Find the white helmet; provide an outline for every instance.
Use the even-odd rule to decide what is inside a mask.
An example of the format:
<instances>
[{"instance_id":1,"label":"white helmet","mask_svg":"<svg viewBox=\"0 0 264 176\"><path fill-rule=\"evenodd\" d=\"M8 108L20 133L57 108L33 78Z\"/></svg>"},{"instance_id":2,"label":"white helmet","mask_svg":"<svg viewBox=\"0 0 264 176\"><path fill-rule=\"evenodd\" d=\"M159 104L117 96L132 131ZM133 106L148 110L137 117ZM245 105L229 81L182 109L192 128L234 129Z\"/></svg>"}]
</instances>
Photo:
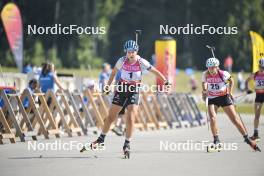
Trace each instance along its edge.
<instances>
[{"instance_id":1,"label":"white helmet","mask_svg":"<svg viewBox=\"0 0 264 176\"><path fill-rule=\"evenodd\" d=\"M208 60L207 58L206 65L207 69L208 67L212 67L219 66L219 60L216 58L209 58Z\"/></svg>"},{"instance_id":2,"label":"white helmet","mask_svg":"<svg viewBox=\"0 0 264 176\"><path fill-rule=\"evenodd\" d=\"M259 66L264 67L264 58L260 58L259 62Z\"/></svg>"}]
</instances>

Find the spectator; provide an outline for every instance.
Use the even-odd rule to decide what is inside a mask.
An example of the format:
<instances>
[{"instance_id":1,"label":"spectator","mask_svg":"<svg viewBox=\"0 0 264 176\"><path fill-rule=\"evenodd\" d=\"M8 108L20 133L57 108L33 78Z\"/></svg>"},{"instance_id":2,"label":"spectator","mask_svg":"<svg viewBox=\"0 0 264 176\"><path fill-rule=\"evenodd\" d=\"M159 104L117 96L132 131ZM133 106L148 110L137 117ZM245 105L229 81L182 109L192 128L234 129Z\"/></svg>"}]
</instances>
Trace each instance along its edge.
<instances>
[{"instance_id":1,"label":"spectator","mask_svg":"<svg viewBox=\"0 0 264 176\"><path fill-rule=\"evenodd\" d=\"M95 80L89 80L87 83L87 88L93 92L96 90L95 84Z\"/></svg>"},{"instance_id":2,"label":"spectator","mask_svg":"<svg viewBox=\"0 0 264 176\"><path fill-rule=\"evenodd\" d=\"M26 64L23 68L22 73L26 73L25 74L33 72L33 68L32 68L31 64L27 63L29 64Z\"/></svg>"},{"instance_id":3,"label":"spectator","mask_svg":"<svg viewBox=\"0 0 264 176\"><path fill-rule=\"evenodd\" d=\"M16 91L15 87L4 86L0 86L0 90L5 90L3 91L7 94L11 93L15 93ZM4 107L4 101L2 97L0 95L0 108Z\"/></svg>"},{"instance_id":4,"label":"spectator","mask_svg":"<svg viewBox=\"0 0 264 176\"><path fill-rule=\"evenodd\" d=\"M242 70L238 72L237 77L238 82L237 87L238 85L238 90L243 91L245 90L245 81L243 77L243 70Z\"/></svg>"},{"instance_id":5,"label":"spectator","mask_svg":"<svg viewBox=\"0 0 264 176\"><path fill-rule=\"evenodd\" d=\"M102 71L99 76L99 87L102 92L103 90L103 89L109 78L111 73L111 68L110 64L106 63L105 62L102 66Z\"/></svg>"},{"instance_id":6,"label":"spectator","mask_svg":"<svg viewBox=\"0 0 264 176\"><path fill-rule=\"evenodd\" d=\"M63 88L58 78L57 77L55 70L55 68L53 64L52 64L47 63L43 64L41 73L39 79L40 87L42 92L46 93L49 89L53 91L55 91L55 83L59 88L59 89L63 90Z\"/></svg>"},{"instance_id":7,"label":"spectator","mask_svg":"<svg viewBox=\"0 0 264 176\"><path fill-rule=\"evenodd\" d=\"M192 75L194 74L190 75L190 79L191 91L194 92L197 90L197 82L194 75Z\"/></svg>"},{"instance_id":8,"label":"spectator","mask_svg":"<svg viewBox=\"0 0 264 176\"><path fill-rule=\"evenodd\" d=\"M232 72L233 60L231 56L229 55L228 55L224 62L224 66L225 70L229 71L227 72Z\"/></svg>"},{"instance_id":9,"label":"spectator","mask_svg":"<svg viewBox=\"0 0 264 176\"><path fill-rule=\"evenodd\" d=\"M116 83L120 80L121 76L121 71L118 71L115 77L115 81Z\"/></svg>"},{"instance_id":10,"label":"spectator","mask_svg":"<svg viewBox=\"0 0 264 176\"><path fill-rule=\"evenodd\" d=\"M30 80L27 88L25 89L28 89L31 95L32 94L33 94L38 87L38 81L35 79L31 79L33 80ZM28 97L26 97L22 100L24 108L27 109L29 106L29 101Z\"/></svg>"}]
</instances>

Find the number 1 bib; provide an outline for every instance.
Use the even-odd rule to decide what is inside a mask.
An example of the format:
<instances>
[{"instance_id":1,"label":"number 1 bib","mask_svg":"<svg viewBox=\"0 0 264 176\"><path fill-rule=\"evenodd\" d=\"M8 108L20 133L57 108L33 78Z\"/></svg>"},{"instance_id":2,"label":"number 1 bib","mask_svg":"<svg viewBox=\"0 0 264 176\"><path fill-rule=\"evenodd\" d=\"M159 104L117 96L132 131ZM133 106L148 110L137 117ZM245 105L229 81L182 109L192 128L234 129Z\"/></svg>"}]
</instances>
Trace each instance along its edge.
<instances>
[{"instance_id":1,"label":"number 1 bib","mask_svg":"<svg viewBox=\"0 0 264 176\"><path fill-rule=\"evenodd\" d=\"M142 77L142 73L141 68L139 61L139 59L134 63L130 64L127 58L126 58L122 66L121 71L121 79L122 79L128 82L141 81Z\"/></svg>"}]
</instances>

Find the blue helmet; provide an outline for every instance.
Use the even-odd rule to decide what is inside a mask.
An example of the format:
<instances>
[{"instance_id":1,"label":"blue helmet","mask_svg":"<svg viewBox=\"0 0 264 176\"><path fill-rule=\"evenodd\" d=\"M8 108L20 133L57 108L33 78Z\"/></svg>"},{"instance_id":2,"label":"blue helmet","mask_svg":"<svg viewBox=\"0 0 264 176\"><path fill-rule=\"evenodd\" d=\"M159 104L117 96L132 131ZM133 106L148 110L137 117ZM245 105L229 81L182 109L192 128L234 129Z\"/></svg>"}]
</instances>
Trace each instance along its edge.
<instances>
[{"instance_id":1,"label":"blue helmet","mask_svg":"<svg viewBox=\"0 0 264 176\"><path fill-rule=\"evenodd\" d=\"M138 51L139 48L136 42L132 40L128 40L128 42L127 40L124 46L124 52L131 51Z\"/></svg>"}]
</instances>

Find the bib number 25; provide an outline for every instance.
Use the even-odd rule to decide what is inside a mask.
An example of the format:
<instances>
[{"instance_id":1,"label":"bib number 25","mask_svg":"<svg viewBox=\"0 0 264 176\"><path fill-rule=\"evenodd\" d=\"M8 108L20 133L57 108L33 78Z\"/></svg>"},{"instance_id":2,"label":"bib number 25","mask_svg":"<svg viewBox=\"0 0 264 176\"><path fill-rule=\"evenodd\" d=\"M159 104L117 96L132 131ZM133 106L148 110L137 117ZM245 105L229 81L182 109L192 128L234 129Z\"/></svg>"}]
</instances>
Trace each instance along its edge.
<instances>
[{"instance_id":1,"label":"bib number 25","mask_svg":"<svg viewBox=\"0 0 264 176\"><path fill-rule=\"evenodd\" d=\"M210 84L210 88L213 90L219 90L220 86L219 88L219 84Z\"/></svg>"}]
</instances>

